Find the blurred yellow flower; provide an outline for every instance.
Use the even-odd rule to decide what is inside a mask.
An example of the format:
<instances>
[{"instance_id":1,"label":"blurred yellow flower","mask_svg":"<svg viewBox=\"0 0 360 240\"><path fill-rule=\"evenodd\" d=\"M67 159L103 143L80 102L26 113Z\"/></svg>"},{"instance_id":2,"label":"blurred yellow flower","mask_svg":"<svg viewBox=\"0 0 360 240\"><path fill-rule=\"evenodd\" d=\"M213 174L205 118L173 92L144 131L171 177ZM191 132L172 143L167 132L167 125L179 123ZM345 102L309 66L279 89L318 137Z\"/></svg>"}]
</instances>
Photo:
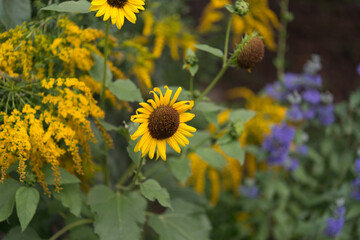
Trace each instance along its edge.
<instances>
[{"instance_id":1,"label":"blurred yellow flower","mask_svg":"<svg viewBox=\"0 0 360 240\"><path fill-rule=\"evenodd\" d=\"M276 46L273 29L277 29L279 26L279 22L277 17L273 11L269 8L267 0L248 0L250 7L248 14L244 17L242 17L235 15L233 19L232 27L233 33L233 43L235 44L239 43L244 33L250 34L256 29L263 38L264 36L264 41L267 47L271 50L275 50ZM223 12L225 4L230 4L228 0L212 0L205 8L202 15L201 21L197 29L202 33L206 33L212 31L218 31L220 27L215 24L224 18L224 14Z\"/></svg>"}]
</instances>

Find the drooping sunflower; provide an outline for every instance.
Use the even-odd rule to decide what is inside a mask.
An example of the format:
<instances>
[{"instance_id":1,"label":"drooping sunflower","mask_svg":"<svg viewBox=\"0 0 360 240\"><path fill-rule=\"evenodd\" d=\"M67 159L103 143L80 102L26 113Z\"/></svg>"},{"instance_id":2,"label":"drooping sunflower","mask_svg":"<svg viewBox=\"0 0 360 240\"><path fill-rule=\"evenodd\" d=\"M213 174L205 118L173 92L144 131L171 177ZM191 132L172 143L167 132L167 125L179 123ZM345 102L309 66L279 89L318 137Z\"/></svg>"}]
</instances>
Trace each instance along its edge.
<instances>
[{"instance_id":1,"label":"drooping sunflower","mask_svg":"<svg viewBox=\"0 0 360 240\"><path fill-rule=\"evenodd\" d=\"M124 17L126 17L130 22L135 23L136 21L136 17L135 13L139 13L139 10L144 10L143 4L144 6L145 4L144 0L92 0L90 10L93 11L99 11L96 13L96 17L104 16L103 20L106 21L111 17L112 24L116 24L117 28L120 30L124 23Z\"/></svg>"},{"instance_id":2,"label":"drooping sunflower","mask_svg":"<svg viewBox=\"0 0 360 240\"><path fill-rule=\"evenodd\" d=\"M136 145L134 150L135 152L142 151L142 157L148 154L151 159L154 157L156 150L157 158L158 160L159 156L164 160L166 160L166 141L176 152L181 153L179 145L184 146L190 143L186 137L192 137L191 132L196 132L195 128L185 124L196 116L195 115L185 111L193 109L194 101L176 101L182 89L181 87L178 88L171 100L172 91L165 85L166 91L164 96L158 87L149 92L153 94L154 99L150 99L139 104L143 107L136 110L136 115L131 116L131 121L140 124L136 132L130 137L133 141L142 136L138 143Z\"/></svg>"}]
</instances>

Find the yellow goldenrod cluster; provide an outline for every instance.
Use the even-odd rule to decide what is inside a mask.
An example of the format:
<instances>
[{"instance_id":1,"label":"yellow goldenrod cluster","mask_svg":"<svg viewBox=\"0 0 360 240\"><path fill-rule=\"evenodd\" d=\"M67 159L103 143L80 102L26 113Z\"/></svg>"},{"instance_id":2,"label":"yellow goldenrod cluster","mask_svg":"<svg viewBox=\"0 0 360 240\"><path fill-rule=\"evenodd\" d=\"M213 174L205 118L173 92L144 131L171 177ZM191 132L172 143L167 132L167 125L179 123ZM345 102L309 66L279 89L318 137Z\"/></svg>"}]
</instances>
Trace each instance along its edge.
<instances>
[{"instance_id":1,"label":"yellow goldenrod cluster","mask_svg":"<svg viewBox=\"0 0 360 240\"><path fill-rule=\"evenodd\" d=\"M274 37L273 29L279 27L279 23L277 18L274 12L269 9L268 2L267 0L247 0L250 6L248 14L244 17L234 15L232 26L233 34L233 43L239 43L244 33L249 34L256 30L257 30L262 37L264 37L264 41L266 45L270 50L276 50L276 45ZM204 33L211 31L217 31L219 27L215 24L224 18L224 10L225 4L231 4L229 0L211 0L206 7L202 15L201 21L198 27L199 32Z\"/></svg>"},{"instance_id":2,"label":"yellow goldenrod cluster","mask_svg":"<svg viewBox=\"0 0 360 240\"><path fill-rule=\"evenodd\" d=\"M27 98L26 95L38 97L31 105L27 103L17 106L10 111L7 106L1 105L0 112L0 156L1 182L7 177L7 170L13 163L19 162L18 171L20 181L24 181L26 177L27 172L33 172L46 193L50 193L47 185L45 182L45 176L42 169L45 164L50 164L54 173L55 178L54 182L57 192L60 188L60 174L59 167L63 167L69 172L81 176L91 174L92 164L90 153L89 141L95 141L88 117L92 117L96 120L104 117L104 112L97 106L96 102L93 98L90 90L84 83L75 78L51 78L48 80L42 80L38 88L39 84L34 83L33 89L28 89L21 93L23 98ZM6 98L6 94L1 98ZM109 137L106 134L105 139Z\"/></svg>"},{"instance_id":3,"label":"yellow goldenrod cluster","mask_svg":"<svg viewBox=\"0 0 360 240\"><path fill-rule=\"evenodd\" d=\"M257 169L263 169L267 166L258 166L256 157L247 153L245 156L245 161L242 167L237 159L227 156L221 149L219 145L213 145L212 148L223 156L227 163L226 166L219 171L212 167L197 155L193 153L188 156L191 162L192 174L188 180L187 184L193 184L196 191L202 194L204 193L206 177L210 178L211 186L211 193L210 202L215 205L219 197L220 189L220 184L224 190L232 190L235 196L239 194L238 190L244 177L253 178ZM228 94L230 98L244 98L246 102L245 108L256 112L256 115L244 125L244 131L239 139L239 146L254 145L260 146L266 135L270 132L273 125L280 122L284 119L286 112L286 108L276 104L276 102L267 96L258 96L246 88L236 88L231 90ZM225 110L218 115L218 123L221 126L227 123L231 110ZM217 127L211 123L207 128L212 134L216 133Z\"/></svg>"},{"instance_id":4,"label":"yellow goldenrod cluster","mask_svg":"<svg viewBox=\"0 0 360 240\"><path fill-rule=\"evenodd\" d=\"M104 33L99 30L90 28L82 29L73 22L66 18L60 18L57 22L57 26L56 31L46 33L40 28L29 27L24 25L0 34L0 70L6 73L12 77L17 77L21 74L21 78L27 81L33 81L37 79L42 79L48 76L52 77L54 76L61 77L76 76L81 80L86 80L86 83L93 93L99 94L101 89L101 84L91 77L89 73L90 69L94 66L94 60L92 54L103 56L99 48L103 43ZM114 76L121 79L125 79L125 75L108 60L109 66ZM105 95L116 107L121 108L121 104L117 102L116 97L108 90ZM111 38L110 45L112 47L116 46L116 41Z\"/></svg>"}]
</instances>

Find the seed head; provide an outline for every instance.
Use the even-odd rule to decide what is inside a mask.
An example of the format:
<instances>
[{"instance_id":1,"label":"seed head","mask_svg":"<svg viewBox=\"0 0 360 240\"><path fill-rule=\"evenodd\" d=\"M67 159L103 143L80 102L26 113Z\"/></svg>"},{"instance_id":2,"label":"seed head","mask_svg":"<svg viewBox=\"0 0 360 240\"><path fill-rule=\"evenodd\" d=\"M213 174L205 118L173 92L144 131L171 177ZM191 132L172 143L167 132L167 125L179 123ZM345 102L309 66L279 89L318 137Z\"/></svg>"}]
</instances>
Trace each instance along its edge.
<instances>
[{"instance_id":1,"label":"seed head","mask_svg":"<svg viewBox=\"0 0 360 240\"><path fill-rule=\"evenodd\" d=\"M258 37L254 37L246 44L238 56L237 61L239 67L242 68L246 69L250 69L255 66L260 62L263 60L264 54L264 44L262 40Z\"/></svg>"}]
</instances>

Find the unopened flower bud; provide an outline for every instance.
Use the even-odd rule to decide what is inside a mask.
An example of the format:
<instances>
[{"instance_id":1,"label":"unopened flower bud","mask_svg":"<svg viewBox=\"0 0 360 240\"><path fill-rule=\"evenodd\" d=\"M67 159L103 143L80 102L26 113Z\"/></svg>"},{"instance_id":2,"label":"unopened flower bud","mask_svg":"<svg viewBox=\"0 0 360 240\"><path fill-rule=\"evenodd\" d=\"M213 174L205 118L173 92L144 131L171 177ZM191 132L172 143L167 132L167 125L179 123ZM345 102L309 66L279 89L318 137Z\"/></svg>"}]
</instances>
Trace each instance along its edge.
<instances>
[{"instance_id":1,"label":"unopened flower bud","mask_svg":"<svg viewBox=\"0 0 360 240\"><path fill-rule=\"evenodd\" d=\"M235 13L240 16L244 16L248 13L249 9L249 4L246 2L242 0L240 0L235 3Z\"/></svg>"},{"instance_id":2,"label":"unopened flower bud","mask_svg":"<svg viewBox=\"0 0 360 240\"><path fill-rule=\"evenodd\" d=\"M263 60L264 54L264 44L262 40L258 37L254 37L244 46L242 50L239 54L237 59L238 67L246 69L250 69L255 66L260 62Z\"/></svg>"},{"instance_id":3,"label":"unopened flower bud","mask_svg":"<svg viewBox=\"0 0 360 240\"><path fill-rule=\"evenodd\" d=\"M242 137L241 136L244 130L244 123L240 121L233 123L231 127L231 135L236 138Z\"/></svg>"}]
</instances>

